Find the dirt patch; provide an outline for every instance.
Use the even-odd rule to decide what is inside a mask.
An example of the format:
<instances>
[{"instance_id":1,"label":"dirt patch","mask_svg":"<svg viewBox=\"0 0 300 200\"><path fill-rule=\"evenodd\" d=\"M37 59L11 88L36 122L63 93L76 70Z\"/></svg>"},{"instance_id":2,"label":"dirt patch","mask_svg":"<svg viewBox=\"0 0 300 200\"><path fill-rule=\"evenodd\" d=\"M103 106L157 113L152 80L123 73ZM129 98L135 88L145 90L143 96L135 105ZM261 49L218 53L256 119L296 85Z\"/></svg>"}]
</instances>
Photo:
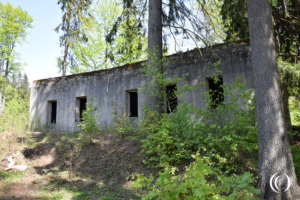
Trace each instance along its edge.
<instances>
[{"instance_id":1,"label":"dirt patch","mask_svg":"<svg viewBox=\"0 0 300 200\"><path fill-rule=\"evenodd\" d=\"M33 175L29 175L27 176L22 177L22 179L17 182L14 182L4 187L3 188L1 184L0 187L0 193L4 194L4 195L0 197L1 199L2 200L8 199L19 200L33 200L42 199L40 198L33 197L33 196L36 191L37 190L35 184L34 186L34 182L36 179Z\"/></svg>"},{"instance_id":2,"label":"dirt patch","mask_svg":"<svg viewBox=\"0 0 300 200\"><path fill-rule=\"evenodd\" d=\"M69 149L61 149L57 151L57 158L53 164L61 169L69 169L70 165L66 164L66 161L70 162L72 166L72 171L75 173L79 173L92 178L93 180L102 182L106 185L113 186L127 185L128 181L128 177L134 173L142 173L148 175L151 173L156 173L157 170L149 169L142 161L146 155L145 153L141 152L140 145L141 145L138 141L124 138L112 134L110 135L97 135L93 140L93 144L89 144L82 146L78 151L74 146L70 146ZM60 155L64 152L70 152L66 155Z\"/></svg>"},{"instance_id":3,"label":"dirt patch","mask_svg":"<svg viewBox=\"0 0 300 200\"><path fill-rule=\"evenodd\" d=\"M44 143L46 144L41 144L34 148L27 148L23 151L23 155L27 158L31 159L35 157L39 157L45 155L53 154L55 151L55 144L53 143Z\"/></svg>"},{"instance_id":4,"label":"dirt patch","mask_svg":"<svg viewBox=\"0 0 300 200\"><path fill-rule=\"evenodd\" d=\"M93 139L93 143L78 146L79 141L67 135L56 135L49 135L41 141L40 137L32 137L39 142L33 143L37 146L28 146L19 152L28 165L28 169L23 177L17 181L12 182L8 184L0 184L0 199L29 199L44 199L53 192L59 192L63 187L63 190L73 194L79 193L83 195L82 199L98 199L104 196L111 196L115 199L139 199L136 192L130 186L130 175L134 173L141 173L147 175L151 173L156 174L157 170L150 169L141 161L145 158L146 154L141 151L139 141L126 138L111 134L102 134L96 135ZM92 190L92 195L87 198L83 196L90 194ZM42 193L46 190L47 193Z\"/></svg>"}]
</instances>

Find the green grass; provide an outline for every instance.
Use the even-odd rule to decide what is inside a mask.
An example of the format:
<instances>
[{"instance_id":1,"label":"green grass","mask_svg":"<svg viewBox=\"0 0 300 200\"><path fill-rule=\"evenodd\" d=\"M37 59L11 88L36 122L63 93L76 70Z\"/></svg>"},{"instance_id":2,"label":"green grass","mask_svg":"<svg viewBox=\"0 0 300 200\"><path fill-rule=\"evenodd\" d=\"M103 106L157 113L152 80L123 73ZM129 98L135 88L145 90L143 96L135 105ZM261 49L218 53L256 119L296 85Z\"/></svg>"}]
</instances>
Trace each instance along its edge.
<instances>
[{"instance_id":1,"label":"green grass","mask_svg":"<svg viewBox=\"0 0 300 200\"><path fill-rule=\"evenodd\" d=\"M141 199L132 196L131 192L123 188L117 187L108 187L101 184L93 183L89 184L85 184L83 180L79 177L69 180L65 178L63 174L59 173L58 175L53 175L53 173L49 173L48 175L44 175L42 181L35 183L40 186L39 189L35 194L38 197L42 197L46 199L61 200L69 199L76 200L104 200L127 199ZM128 196L128 198L125 197Z\"/></svg>"},{"instance_id":2,"label":"green grass","mask_svg":"<svg viewBox=\"0 0 300 200\"><path fill-rule=\"evenodd\" d=\"M18 181L23 177L24 173L22 172L6 171L0 171L0 177L1 183L6 185L11 183L15 181Z\"/></svg>"}]
</instances>

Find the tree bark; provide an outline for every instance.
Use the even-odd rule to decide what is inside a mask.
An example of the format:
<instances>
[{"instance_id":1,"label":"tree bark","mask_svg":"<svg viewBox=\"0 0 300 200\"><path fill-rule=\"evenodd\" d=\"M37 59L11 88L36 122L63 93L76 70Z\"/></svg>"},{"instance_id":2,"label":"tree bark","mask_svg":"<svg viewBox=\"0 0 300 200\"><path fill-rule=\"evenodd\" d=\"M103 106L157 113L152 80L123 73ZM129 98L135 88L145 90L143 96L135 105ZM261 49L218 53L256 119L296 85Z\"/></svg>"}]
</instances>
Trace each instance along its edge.
<instances>
[{"instance_id":1,"label":"tree bark","mask_svg":"<svg viewBox=\"0 0 300 200\"><path fill-rule=\"evenodd\" d=\"M6 97L6 85L8 77L9 71L9 67L10 61L8 57L6 60L6 66L4 74L4 78L2 87L2 91L0 91L1 92L0 97L1 97L0 102L0 114L2 114L4 110Z\"/></svg>"},{"instance_id":2,"label":"tree bark","mask_svg":"<svg viewBox=\"0 0 300 200\"><path fill-rule=\"evenodd\" d=\"M300 199L299 187L297 183L292 156L290 151L287 132L285 123L282 98L280 87L280 81L278 72L272 16L271 4L269 0L248 0L248 15L249 23L250 41L252 52L252 63L254 79L257 122L258 130L259 160L259 187L261 190L261 198L273 200L282 199ZM270 185L270 178L277 173L281 177L278 181L279 190L278 193L273 191ZM284 177L285 173L291 181L291 186L289 190L284 192L287 187L287 178Z\"/></svg>"},{"instance_id":3,"label":"tree bark","mask_svg":"<svg viewBox=\"0 0 300 200\"><path fill-rule=\"evenodd\" d=\"M294 140L292 134L291 135L292 130L292 126L290 114L289 104L288 99L289 101L289 97L287 85L288 73L283 71L282 69L281 88L283 101L283 105L285 120L287 129L289 136L289 140L291 145L294 145Z\"/></svg>"},{"instance_id":4,"label":"tree bark","mask_svg":"<svg viewBox=\"0 0 300 200\"><path fill-rule=\"evenodd\" d=\"M163 74L163 69L161 61L163 56L162 53L162 0L149 0L149 7L148 28L148 41L149 55L148 57L149 67L158 67L161 74L162 72ZM160 113L164 112L164 98L163 93L164 89L161 85L156 85L159 92L158 96L153 98L151 104L155 105L157 106L156 111L157 109Z\"/></svg>"},{"instance_id":5,"label":"tree bark","mask_svg":"<svg viewBox=\"0 0 300 200\"><path fill-rule=\"evenodd\" d=\"M65 47L64 51L64 55L62 65L62 76L66 76L67 70L67 60L69 48L70 40L69 42L70 35L70 31L71 31L70 27L71 13L70 14L71 5L72 4L68 3L67 16L68 20L67 18L67 30L65 42L64 49Z\"/></svg>"}]
</instances>

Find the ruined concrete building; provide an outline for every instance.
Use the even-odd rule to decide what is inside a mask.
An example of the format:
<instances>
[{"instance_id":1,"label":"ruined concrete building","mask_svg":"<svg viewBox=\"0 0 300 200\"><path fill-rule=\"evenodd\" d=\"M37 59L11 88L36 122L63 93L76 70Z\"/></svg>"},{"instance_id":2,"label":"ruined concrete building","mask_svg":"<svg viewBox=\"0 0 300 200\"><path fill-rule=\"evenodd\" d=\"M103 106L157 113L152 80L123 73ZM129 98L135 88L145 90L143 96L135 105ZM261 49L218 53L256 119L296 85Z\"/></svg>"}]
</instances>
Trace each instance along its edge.
<instances>
[{"instance_id":1,"label":"ruined concrete building","mask_svg":"<svg viewBox=\"0 0 300 200\"><path fill-rule=\"evenodd\" d=\"M143 68L142 62L139 63L130 64L119 67L67 76L34 81L31 89L30 114L33 128L42 127L49 127L67 131L75 131L77 128L77 124L81 121L82 113L86 108L86 103L93 97L94 104L98 109L99 115L97 119L99 123L102 127L112 125L114 107L120 114L125 113L129 113L132 119L137 119L143 115L142 105L146 104L151 105L150 98L144 93L140 93L140 88L151 79L143 76L143 72L139 69ZM204 93L208 90L220 90L222 93L221 85L225 83L229 85L233 83L237 77L242 77L242 81L246 83L247 88L253 88L253 83L250 48L248 42L240 42L236 43L221 44L208 48L194 50L169 56L170 62L163 66L163 70L168 72L167 78L177 75L189 74L177 85L171 84L165 88L170 93L187 83L193 85L202 82L206 82L206 84L181 96L176 97L172 99L173 104L168 111L172 112L178 104L182 103L184 99L198 108L207 106L204 102ZM221 63L216 67L222 71L218 84L211 80L216 75L215 66L216 62ZM223 99L226 101L226 95Z\"/></svg>"}]
</instances>

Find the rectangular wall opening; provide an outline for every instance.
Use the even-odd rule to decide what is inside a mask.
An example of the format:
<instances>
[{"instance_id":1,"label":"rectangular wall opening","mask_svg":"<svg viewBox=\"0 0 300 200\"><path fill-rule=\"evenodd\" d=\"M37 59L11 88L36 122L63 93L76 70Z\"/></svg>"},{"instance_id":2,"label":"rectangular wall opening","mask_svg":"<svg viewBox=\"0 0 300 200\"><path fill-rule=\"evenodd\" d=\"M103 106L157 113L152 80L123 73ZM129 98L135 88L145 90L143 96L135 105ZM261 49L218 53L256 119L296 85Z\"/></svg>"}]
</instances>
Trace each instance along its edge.
<instances>
[{"instance_id":1,"label":"rectangular wall opening","mask_svg":"<svg viewBox=\"0 0 300 200\"><path fill-rule=\"evenodd\" d=\"M79 122L84 120L82 118L83 116L83 111L87 110L86 109L87 99L87 97L77 97L76 100L76 112L75 121Z\"/></svg>"},{"instance_id":2,"label":"rectangular wall opening","mask_svg":"<svg viewBox=\"0 0 300 200\"><path fill-rule=\"evenodd\" d=\"M128 91L129 101L129 111L130 117L138 117L138 95L137 91Z\"/></svg>"},{"instance_id":3,"label":"rectangular wall opening","mask_svg":"<svg viewBox=\"0 0 300 200\"><path fill-rule=\"evenodd\" d=\"M217 76L219 77L211 77L207 78L209 93L209 99L210 97L209 105L211 109L216 109L218 106L223 104L224 102L224 98L223 81L223 77L221 76Z\"/></svg>"},{"instance_id":4,"label":"rectangular wall opening","mask_svg":"<svg viewBox=\"0 0 300 200\"><path fill-rule=\"evenodd\" d=\"M176 110L178 105L177 94L177 87L174 83L174 85L170 85L166 87L166 99L167 113L170 113Z\"/></svg>"},{"instance_id":5,"label":"rectangular wall opening","mask_svg":"<svg viewBox=\"0 0 300 200\"><path fill-rule=\"evenodd\" d=\"M52 124L56 124L57 114L57 101L49 101L50 113L50 123Z\"/></svg>"}]
</instances>

